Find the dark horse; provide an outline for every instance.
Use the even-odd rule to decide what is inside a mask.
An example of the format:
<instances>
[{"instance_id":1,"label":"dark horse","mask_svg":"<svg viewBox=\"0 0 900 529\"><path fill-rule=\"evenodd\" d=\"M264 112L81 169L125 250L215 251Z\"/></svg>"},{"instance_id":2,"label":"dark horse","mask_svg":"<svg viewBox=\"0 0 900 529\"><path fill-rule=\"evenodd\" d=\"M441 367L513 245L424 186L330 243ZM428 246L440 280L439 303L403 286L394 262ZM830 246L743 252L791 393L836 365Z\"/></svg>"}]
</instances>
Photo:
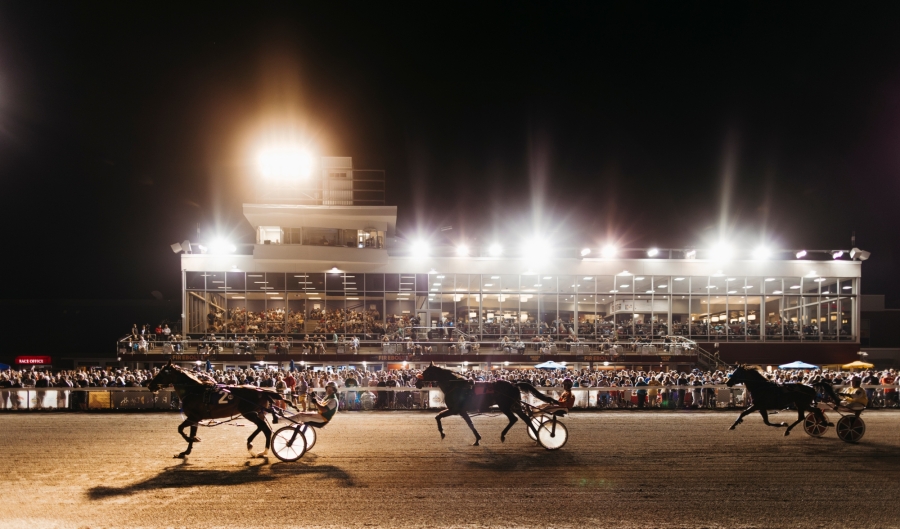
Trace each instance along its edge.
<instances>
[{"instance_id":1,"label":"dark horse","mask_svg":"<svg viewBox=\"0 0 900 529\"><path fill-rule=\"evenodd\" d=\"M509 423L501 434L501 442L504 442L507 433L517 420L516 415L520 418L537 434L531 421L523 411L521 403L521 392L526 391L542 401L553 404L559 404L557 401L541 393L529 383L523 382L514 384L507 381L483 382L473 382L449 370L437 367L433 363L418 376L416 387L421 389L427 381L437 382L443 394L447 408L436 416L437 426L442 439L445 437L441 422L442 418L458 414L464 419L476 438L474 446L478 446L481 439L467 412L484 412L495 403L504 415L509 419Z\"/></svg>"},{"instance_id":2,"label":"dark horse","mask_svg":"<svg viewBox=\"0 0 900 529\"><path fill-rule=\"evenodd\" d=\"M802 421L808 412L812 411L820 422L828 423L822 411L814 404L818 401L816 388L835 402L839 402L839 398L829 383L823 382L815 383L814 387L798 383L791 383L779 385L766 379L759 370L740 365L736 368L726 383L727 387L732 387L736 384L743 383L751 396L753 404L741 413L736 421L729 429L733 430L738 424L742 423L743 417L758 410L766 425L774 427L788 427L783 435L788 436L792 428ZM789 426L786 422L775 424L770 423L768 419L768 410L779 410L787 408L792 405L798 410L798 420Z\"/></svg>"},{"instance_id":3,"label":"dark horse","mask_svg":"<svg viewBox=\"0 0 900 529\"><path fill-rule=\"evenodd\" d=\"M258 388L254 386L240 386L220 385L202 381L192 374L169 362L151 381L148 387L154 394L161 388L173 385L182 403L182 411L187 418L178 426L178 432L188 443L187 449L174 457L184 458L191 453L193 443L201 441L196 435L199 422L203 420L233 417L240 415L258 426L248 438L247 447L253 457L266 457L270 446L272 429L265 420L265 411L272 411L273 423L278 421L272 406L274 402L283 399L277 392ZM252 441L261 431L265 437L265 451L258 453L252 453ZM185 435L184 430L186 426L190 426L190 436Z\"/></svg>"}]
</instances>

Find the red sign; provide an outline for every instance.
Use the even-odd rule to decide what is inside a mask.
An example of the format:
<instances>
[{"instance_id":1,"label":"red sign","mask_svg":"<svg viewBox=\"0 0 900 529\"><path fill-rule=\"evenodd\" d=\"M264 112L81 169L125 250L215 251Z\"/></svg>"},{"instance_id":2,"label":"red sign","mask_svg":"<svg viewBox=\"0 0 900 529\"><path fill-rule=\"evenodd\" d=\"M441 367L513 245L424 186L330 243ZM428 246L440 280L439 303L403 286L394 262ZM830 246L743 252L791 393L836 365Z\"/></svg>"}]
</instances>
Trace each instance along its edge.
<instances>
[{"instance_id":1,"label":"red sign","mask_svg":"<svg viewBox=\"0 0 900 529\"><path fill-rule=\"evenodd\" d=\"M35 365L51 365L52 361L51 357L47 356L20 356L15 359L16 364Z\"/></svg>"}]
</instances>

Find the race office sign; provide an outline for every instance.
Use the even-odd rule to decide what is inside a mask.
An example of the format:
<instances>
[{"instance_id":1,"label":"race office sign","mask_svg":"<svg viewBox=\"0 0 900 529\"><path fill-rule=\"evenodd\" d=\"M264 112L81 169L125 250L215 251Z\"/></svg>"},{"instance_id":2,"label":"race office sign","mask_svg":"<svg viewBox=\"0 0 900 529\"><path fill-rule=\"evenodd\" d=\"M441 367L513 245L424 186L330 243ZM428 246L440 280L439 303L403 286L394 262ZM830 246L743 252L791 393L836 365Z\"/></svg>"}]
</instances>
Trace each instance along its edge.
<instances>
[{"instance_id":1,"label":"race office sign","mask_svg":"<svg viewBox=\"0 0 900 529\"><path fill-rule=\"evenodd\" d=\"M51 357L47 356L18 356L15 360L16 364L23 365L51 365L52 361Z\"/></svg>"}]
</instances>

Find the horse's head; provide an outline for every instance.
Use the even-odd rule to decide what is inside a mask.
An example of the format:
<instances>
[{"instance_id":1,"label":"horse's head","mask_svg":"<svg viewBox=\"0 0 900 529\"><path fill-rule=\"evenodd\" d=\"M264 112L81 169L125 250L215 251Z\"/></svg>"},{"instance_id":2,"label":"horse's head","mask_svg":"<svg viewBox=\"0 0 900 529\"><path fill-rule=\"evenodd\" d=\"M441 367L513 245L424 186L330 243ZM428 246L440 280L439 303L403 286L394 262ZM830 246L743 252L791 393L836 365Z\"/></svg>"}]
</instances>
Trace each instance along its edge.
<instances>
[{"instance_id":1,"label":"horse's head","mask_svg":"<svg viewBox=\"0 0 900 529\"><path fill-rule=\"evenodd\" d=\"M416 386L419 390L424 386L424 382L430 382L446 380L448 371L441 368L435 365L434 365L433 361L421 374L417 375Z\"/></svg>"},{"instance_id":2,"label":"horse's head","mask_svg":"<svg viewBox=\"0 0 900 529\"><path fill-rule=\"evenodd\" d=\"M158 392L161 388L166 387L175 382L183 375L180 368L174 365L170 362L167 363L151 381L148 386L149 390L154 393Z\"/></svg>"},{"instance_id":3,"label":"horse's head","mask_svg":"<svg viewBox=\"0 0 900 529\"><path fill-rule=\"evenodd\" d=\"M732 373L728 377L726 384L727 387L732 387L736 384L746 382L747 369L742 365L738 365Z\"/></svg>"}]
</instances>

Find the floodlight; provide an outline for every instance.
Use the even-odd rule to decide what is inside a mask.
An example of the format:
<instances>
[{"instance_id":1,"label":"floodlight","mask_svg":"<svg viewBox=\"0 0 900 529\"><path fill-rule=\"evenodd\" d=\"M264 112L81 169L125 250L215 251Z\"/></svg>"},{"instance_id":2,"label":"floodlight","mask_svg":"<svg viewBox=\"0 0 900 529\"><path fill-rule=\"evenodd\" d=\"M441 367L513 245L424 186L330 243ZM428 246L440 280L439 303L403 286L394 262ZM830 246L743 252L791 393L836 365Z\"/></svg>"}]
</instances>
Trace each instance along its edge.
<instances>
[{"instance_id":1,"label":"floodlight","mask_svg":"<svg viewBox=\"0 0 900 529\"><path fill-rule=\"evenodd\" d=\"M657 248L652 248L647 251L647 256L650 257L655 257L657 254L658 256L659 251Z\"/></svg>"},{"instance_id":2,"label":"floodlight","mask_svg":"<svg viewBox=\"0 0 900 529\"><path fill-rule=\"evenodd\" d=\"M522 247L522 256L527 259L534 260L544 260L550 257L551 248L549 244L546 240L539 237L535 237L525 242Z\"/></svg>"},{"instance_id":3,"label":"floodlight","mask_svg":"<svg viewBox=\"0 0 900 529\"><path fill-rule=\"evenodd\" d=\"M759 260L765 260L771 258L771 250L765 247L760 246L756 248L753 252L753 258Z\"/></svg>"},{"instance_id":4,"label":"floodlight","mask_svg":"<svg viewBox=\"0 0 900 529\"><path fill-rule=\"evenodd\" d=\"M460 257L464 257L468 256L470 251L468 246L466 245L460 245L456 247L456 255Z\"/></svg>"},{"instance_id":5,"label":"floodlight","mask_svg":"<svg viewBox=\"0 0 900 529\"><path fill-rule=\"evenodd\" d=\"M173 252L177 254L178 253L184 250L180 243L175 243L171 245L170 246Z\"/></svg>"},{"instance_id":6,"label":"floodlight","mask_svg":"<svg viewBox=\"0 0 900 529\"><path fill-rule=\"evenodd\" d=\"M684 255L685 259L695 259L696 257L696 250L694 249L688 249L684 251Z\"/></svg>"},{"instance_id":7,"label":"floodlight","mask_svg":"<svg viewBox=\"0 0 900 529\"><path fill-rule=\"evenodd\" d=\"M806 256L807 255L807 251L805 250L801 250L796 253L796 258L799 259L800 259Z\"/></svg>"},{"instance_id":8,"label":"floodlight","mask_svg":"<svg viewBox=\"0 0 900 529\"><path fill-rule=\"evenodd\" d=\"M602 252L602 256L606 258L611 258L616 256L617 252L617 248L610 244L603 247Z\"/></svg>"},{"instance_id":9,"label":"floodlight","mask_svg":"<svg viewBox=\"0 0 900 529\"><path fill-rule=\"evenodd\" d=\"M837 251L833 251L831 255L835 260L839 259L843 256L844 252L841 250L835 250Z\"/></svg>"},{"instance_id":10,"label":"floodlight","mask_svg":"<svg viewBox=\"0 0 900 529\"><path fill-rule=\"evenodd\" d=\"M583 257L587 256L591 253L591 249L587 248L583 248L580 253L581 256Z\"/></svg>"},{"instance_id":11,"label":"floodlight","mask_svg":"<svg viewBox=\"0 0 900 529\"><path fill-rule=\"evenodd\" d=\"M430 250L429 246L426 241L421 240L417 240L412 243L410 250L413 257L419 258L423 258L428 256Z\"/></svg>"},{"instance_id":12,"label":"floodlight","mask_svg":"<svg viewBox=\"0 0 900 529\"><path fill-rule=\"evenodd\" d=\"M732 249L728 245L724 244L720 244L710 250L710 256L712 260L719 261L726 261L730 259L732 255Z\"/></svg>"},{"instance_id":13,"label":"floodlight","mask_svg":"<svg viewBox=\"0 0 900 529\"><path fill-rule=\"evenodd\" d=\"M222 239L216 239L207 245L207 249L208 253L213 254L217 254L234 253L236 250L236 246Z\"/></svg>"},{"instance_id":14,"label":"floodlight","mask_svg":"<svg viewBox=\"0 0 900 529\"><path fill-rule=\"evenodd\" d=\"M854 247L850 252L851 259L857 259L861 261L867 260L870 256L870 252L862 250L858 248Z\"/></svg>"},{"instance_id":15,"label":"floodlight","mask_svg":"<svg viewBox=\"0 0 900 529\"><path fill-rule=\"evenodd\" d=\"M257 162L261 173L267 178L289 179L308 178L312 173L315 161L313 155L307 150L292 146L280 146L263 149L258 155Z\"/></svg>"},{"instance_id":16,"label":"floodlight","mask_svg":"<svg viewBox=\"0 0 900 529\"><path fill-rule=\"evenodd\" d=\"M496 244L491 244L488 249L489 256L490 255L494 257L500 256L502 253L503 249L501 245L494 243Z\"/></svg>"}]
</instances>

